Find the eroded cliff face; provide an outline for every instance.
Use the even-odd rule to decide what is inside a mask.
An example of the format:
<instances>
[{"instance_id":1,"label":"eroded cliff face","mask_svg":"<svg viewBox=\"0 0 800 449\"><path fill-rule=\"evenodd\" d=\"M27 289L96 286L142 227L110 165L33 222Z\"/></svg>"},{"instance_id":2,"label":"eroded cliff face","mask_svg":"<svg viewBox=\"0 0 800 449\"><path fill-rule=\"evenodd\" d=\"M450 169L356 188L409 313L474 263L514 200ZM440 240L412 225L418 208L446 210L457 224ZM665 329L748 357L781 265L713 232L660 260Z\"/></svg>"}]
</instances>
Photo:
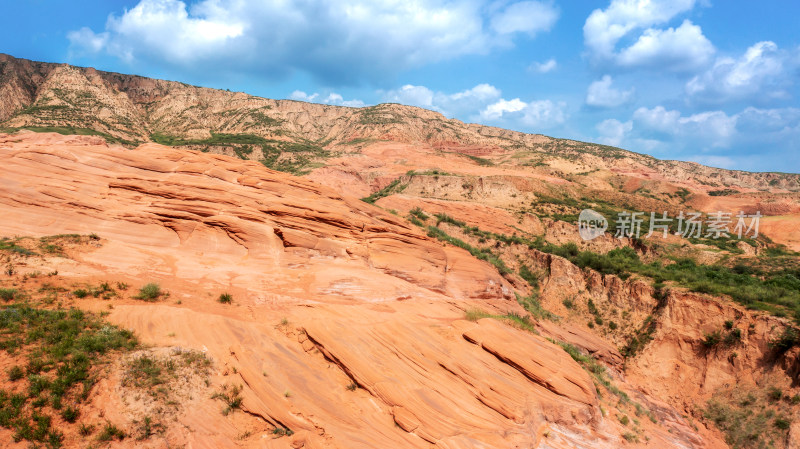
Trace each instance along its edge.
<instances>
[{"instance_id":1,"label":"eroded cliff face","mask_svg":"<svg viewBox=\"0 0 800 449\"><path fill-rule=\"evenodd\" d=\"M193 406L177 413L156 441L200 447L242 446L342 448L409 447L620 447L625 431L608 399L599 398L593 376L552 341L492 318L464 321L464 310L477 306L493 310L522 312L513 299L514 288L494 268L463 251L432 240L402 219L322 186L232 158L147 144L134 150L111 146L96 138L26 133L0 138L0 160L4 169L0 199L4 212L0 234L37 237L55 234L98 234L97 243L62 256L28 257L16 254L7 261L17 268L4 281L27 289L44 285L33 272L53 273L45 282L68 287L88 282L160 283L171 295L155 303L141 302L128 293L110 300L64 296L71 306L108 311L108 320L135 331L147 345L203 350L213 361L212 384L196 386ZM717 447L720 441L702 429L698 434L673 410L661 424L643 423L642 440L664 447ZM141 415L122 394L118 372L110 367L110 378L95 386L91 408L83 418L129 423ZM223 415L210 393L224 385L242 385L242 414ZM87 440L77 432L67 433L66 446L83 446ZM216 299L222 291L232 293L234 305L221 305ZM12 434L4 429L0 439L9 443ZM132 447L140 444L130 439L119 444ZM292 429L290 437L275 429ZM555 326L549 335L564 331Z\"/></svg>"}]
</instances>

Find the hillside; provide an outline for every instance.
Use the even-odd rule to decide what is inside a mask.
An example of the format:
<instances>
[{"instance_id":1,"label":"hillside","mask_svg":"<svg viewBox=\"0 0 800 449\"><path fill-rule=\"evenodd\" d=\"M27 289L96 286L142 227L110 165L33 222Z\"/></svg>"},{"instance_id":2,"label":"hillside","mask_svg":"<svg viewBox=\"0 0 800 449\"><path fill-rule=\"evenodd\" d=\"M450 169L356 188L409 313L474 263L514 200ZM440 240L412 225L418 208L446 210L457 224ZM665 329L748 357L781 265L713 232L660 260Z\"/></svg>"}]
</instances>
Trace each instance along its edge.
<instances>
[{"instance_id":1,"label":"hillside","mask_svg":"<svg viewBox=\"0 0 800 449\"><path fill-rule=\"evenodd\" d=\"M181 444L218 446L315 447L794 447L800 439L800 336L800 230L800 175L722 170L687 162L665 161L616 148L463 123L423 109L390 104L357 109L270 99L64 65L31 62L0 54L0 159L5 169L0 194L5 216L0 225L0 250L9 268L0 280L13 308L28 304L47 310L75 307L104 313L107 322L131 330L144 344L116 358L84 404L88 423L112 420L132 435L149 412L170 401L185 404L168 413L147 415L162 428L147 434L154 446ZM636 211L655 212L677 216L681 211L762 213L759 238L690 237L614 238L614 227L598 238L584 242L575 226L581 209L592 208L612 222L623 211ZM207 374L175 388L201 400L154 398L150 405L126 402L129 359L142 351L156 359L186 350L202 351L208 359ZM65 424L65 446L81 446L93 439ZM163 292L145 302L135 289L156 282ZM7 353L8 363L23 366L28 353ZM0 441L9 441L11 430L0 431Z\"/></svg>"}]
</instances>

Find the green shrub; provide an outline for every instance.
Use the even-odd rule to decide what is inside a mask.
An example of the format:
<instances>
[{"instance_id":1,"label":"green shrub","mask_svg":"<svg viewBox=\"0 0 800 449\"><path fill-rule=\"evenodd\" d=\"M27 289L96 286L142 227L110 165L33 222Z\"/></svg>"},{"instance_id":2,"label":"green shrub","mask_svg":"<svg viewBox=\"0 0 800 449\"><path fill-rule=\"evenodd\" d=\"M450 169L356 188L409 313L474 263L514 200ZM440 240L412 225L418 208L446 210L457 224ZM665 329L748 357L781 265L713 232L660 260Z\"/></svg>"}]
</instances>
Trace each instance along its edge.
<instances>
[{"instance_id":1,"label":"green shrub","mask_svg":"<svg viewBox=\"0 0 800 449\"><path fill-rule=\"evenodd\" d=\"M426 221L429 217L421 208L417 207L414 207L416 208L411 209L409 213L413 216L422 221Z\"/></svg>"},{"instance_id":2,"label":"green shrub","mask_svg":"<svg viewBox=\"0 0 800 449\"><path fill-rule=\"evenodd\" d=\"M599 312L594 303L592 299L589 299L587 303L587 307L589 312L594 315L597 315Z\"/></svg>"},{"instance_id":3,"label":"green shrub","mask_svg":"<svg viewBox=\"0 0 800 449\"><path fill-rule=\"evenodd\" d=\"M14 300L17 296L19 290L13 289L0 288L0 299L1 299L7 302Z\"/></svg>"},{"instance_id":4,"label":"green shrub","mask_svg":"<svg viewBox=\"0 0 800 449\"><path fill-rule=\"evenodd\" d=\"M737 328L732 328L726 335L723 343L727 346L732 346L737 344L741 341L742 335L741 329Z\"/></svg>"},{"instance_id":5,"label":"green shrub","mask_svg":"<svg viewBox=\"0 0 800 449\"><path fill-rule=\"evenodd\" d=\"M60 432L52 428L50 417L42 413L41 409L49 404L56 410L62 409L62 398L66 397L79 402L86 400L95 380L91 374L93 366L101 364L100 355L113 349L129 349L136 345L136 340L130 332L118 329L102 321L92 314L79 310L50 310L15 304L0 310L0 335L15 342L11 347L7 340L2 341L6 350L12 347L27 357L28 385L24 394L9 395L0 389L0 426L14 430L16 439L45 444L51 447L59 447L62 437ZM76 404L60 412L66 421L78 409ZM10 370L9 377L19 379L23 374L23 367L17 367Z\"/></svg>"},{"instance_id":6,"label":"green shrub","mask_svg":"<svg viewBox=\"0 0 800 449\"><path fill-rule=\"evenodd\" d=\"M625 440L632 443L638 443L638 437L635 433L627 432L622 435Z\"/></svg>"},{"instance_id":7,"label":"green shrub","mask_svg":"<svg viewBox=\"0 0 800 449\"><path fill-rule=\"evenodd\" d=\"M403 191L407 186L407 184L401 184L401 178L397 178L385 187L382 189L372 194L367 197L360 199L363 201L370 204L374 204L378 200L382 198L390 195L394 193L399 193Z\"/></svg>"},{"instance_id":8,"label":"green shrub","mask_svg":"<svg viewBox=\"0 0 800 449\"><path fill-rule=\"evenodd\" d=\"M131 385L137 388L151 388L164 383L161 364L156 359L146 355L142 355L127 362L123 382L126 385Z\"/></svg>"},{"instance_id":9,"label":"green shrub","mask_svg":"<svg viewBox=\"0 0 800 449\"><path fill-rule=\"evenodd\" d=\"M72 423L76 421L79 416L79 412L77 408L71 406L67 406L61 413L62 418L67 422Z\"/></svg>"},{"instance_id":10,"label":"green shrub","mask_svg":"<svg viewBox=\"0 0 800 449\"><path fill-rule=\"evenodd\" d=\"M140 288L139 294L134 297L137 299L152 302L157 301L163 294L163 293L158 283L149 283Z\"/></svg>"},{"instance_id":11,"label":"green shrub","mask_svg":"<svg viewBox=\"0 0 800 449\"><path fill-rule=\"evenodd\" d=\"M778 338L770 342L770 346L780 354L785 352L799 343L800 339L800 334L796 328L790 326L785 328Z\"/></svg>"},{"instance_id":12,"label":"green shrub","mask_svg":"<svg viewBox=\"0 0 800 449\"><path fill-rule=\"evenodd\" d=\"M22 379L24 376L24 372L22 368L23 367L17 366L15 365L8 370L8 374L9 380L13 382Z\"/></svg>"},{"instance_id":13,"label":"green shrub","mask_svg":"<svg viewBox=\"0 0 800 449\"><path fill-rule=\"evenodd\" d=\"M790 428L791 422L791 421L783 417L776 417L774 421L774 426L779 429L783 430L787 430Z\"/></svg>"},{"instance_id":14,"label":"green shrub","mask_svg":"<svg viewBox=\"0 0 800 449\"><path fill-rule=\"evenodd\" d=\"M98 436L98 440L102 442L107 442L111 441L115 439L122 441L126 436L125 432L120 429L111 423L107 422Z\"/></svg>"},{"instance_id":15,"label":"green shrub","mask_svg":"<svg viewBox=\"0 0 800 449\"><path fill-rule=\"evenodd\" d=\"M291 430L287 428L280 427L276 427L273 431L272 433L275 435L282 436L290 436L294 434L295 433Z\"/></svg>"},{"instance_id":16,"label":"green shrub","mask_svg":"<svg viewBox=\"0 0 800 449\"><path fill-rule=\"evenodd\" d=\"M609 321L608 325L609 329L614 330L615 330L619 327L618 326L614 321Z\"/></svg>"},{"instance_id":17,"label":"green shrub","mask_svg":"<svg viewBox=\"0 0 800 449\"><path fill-rule=\"evenodd\" d=\"M162 432L165 430L163 425L161 423L155 422L153 420L150 416L146 416L139 422L138 422L136 439L140 441L146 440L158 432Z\"/></svg>"},{"instance_id":18,"label":"green shrub","mask_svg":"<svg viewBox=\"0 0 800 449\"><path fill-rule=\"evenodd\" d=\"M567 298L562 301L562 304L568 309L574 309L575 305L572 299Z\"/></svg>"},{"instance_id":19,"label":"green shrub","mask_svg":"<svg viewBox=\"0 0 800 449\"><path fill-rule=\"evenodd\" d=\"M78 298L84 298L89 295L89 292L87 290L83 289L77 289L73 291L73 295L77 297Z\"/></svg>"},{"instance_id":20,"label":"green shrub","mask_svg":"<svg viewBox=\"0 0 800 449\"><path fill-rule=\"evenodd\" d=\"M223 385L221 390L212 395L212 399L221 399L226 405L222 412L225 416L240 408L243 400L241 395L242 387L225 384Z\"/></svg>"},{"instance_id":21,"label":"green shrub","mask_svg":"<svg viewBox=\"0 0 800 449\"><path fill-rule=\"evenodd\" d=\"M704 339L702 342L703 346L707 348L711 348L716 346L722 341L722 337L720 331L713 331L715 332L705 334Z\"/></svg>"},{"instance_id":22,"label":"green shrub","mask_svg":"<svg viewBox=\"0 0 800 449\"><path fill-rule=\"evenodd\" d=\"M626 426L628 425L630 421L628 416L627 415L623 415L617 418L619 419L619 420L622 425Z\"/></svg>"},{"instance_id":23,"label":"green shrub","mask_svg":"<svg viewBox=\"0 0 800 449\"><path fill-rule=\"evenodd\" d=\"M783 397L783 393L781 389L773 386L774 387L770 387L767 391L767 396L772 402L778 401Z\"/></svg>"},{"instance_id":24,"label":"green shrub","mask_svg":"<svg viewBox=\"0 0 800 449\"><path fill-rule=\"evenodd\" d=\"M232 295L228 293L224 293L219 296L218 300L219 302L224 304L228 304L232 303Z\"/></svg>"}]
</instances>

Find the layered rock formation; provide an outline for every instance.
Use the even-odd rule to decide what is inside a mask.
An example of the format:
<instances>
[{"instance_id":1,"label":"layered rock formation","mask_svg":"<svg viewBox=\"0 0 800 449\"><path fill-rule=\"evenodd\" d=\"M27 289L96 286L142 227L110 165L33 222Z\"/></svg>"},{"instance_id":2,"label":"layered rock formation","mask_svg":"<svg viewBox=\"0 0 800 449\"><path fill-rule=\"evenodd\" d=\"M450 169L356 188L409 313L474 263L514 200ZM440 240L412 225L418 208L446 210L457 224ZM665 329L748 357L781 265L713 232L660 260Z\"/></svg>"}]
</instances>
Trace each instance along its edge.
<instances>
[{"instance_id":1,"label":"layered rock formation","mask_svg":"<svg viewBox=\"0 0 800 449\"><path fill-rule=\"evenodd\" d=\"M601 411L593 378L562 349L543 338L493 319L465 322L463 309L477 305L496 310L521 310L512 300L512 288L490 265L470 257L466 251L441 245L392 215L321 186L232 158L147 145L131 150L109 146L98 138L25 133L0 138L0 160L4 169L0 199L4 212L0 234L37 236L68 233L97 233L102 243L71 258L15 259L20 274L37 270L56 271L66 284L100 279L137 285L155 280L170 291L170 299L155 303L116 299L108 319L135 331L148 344L162 346L168 333L170 344L207 351L223 384L242 384L249 437L236 439L242 428L208 405L176 418L181 426L171 427L164 441L202 447L230 445L281 447L445 447L619 447L623 430ZM716 444L714 438L673 434L654 424L647 437L662 444L704 448ZM96 401L107 416L126 416L114 407L123 401L100 384ZM233 293L235 306L223 306L214 299L223 290ZM273 439L273 429L292 429L293 436ZM104 308L103 301L89 300L82 307Z\"/></svg>"}]
</instances>

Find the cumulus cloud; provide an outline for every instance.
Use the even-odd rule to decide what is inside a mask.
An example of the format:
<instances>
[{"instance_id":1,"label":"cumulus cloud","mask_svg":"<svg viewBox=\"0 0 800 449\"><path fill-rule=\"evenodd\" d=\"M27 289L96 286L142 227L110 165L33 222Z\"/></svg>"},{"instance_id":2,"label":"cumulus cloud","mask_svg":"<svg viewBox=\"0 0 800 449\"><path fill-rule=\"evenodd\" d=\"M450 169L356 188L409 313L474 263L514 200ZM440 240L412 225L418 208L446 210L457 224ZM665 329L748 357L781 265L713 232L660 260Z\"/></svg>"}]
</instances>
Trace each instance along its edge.
<instances>
[{"instance_id":1,"label":"cumulus cloud","mask_svg":"<svg viewBox=\"0 0 800 449\"><path fill-rule=\"evenodd\" d=\"M707 111L683 117L679 111L666 109L662 106L657 106L651 109L643 107L636 110L633 115L634 122L650 130L672 135L681 138L689 138L703 145L714 147L725 147L729 146L735 134L738 115L729 116L724 111Z\"/></svg>"},{"instance_id":2,"label":"cumulus cloud","mask_svg":"<svg viewBox=\"0 0 800 449\"><path fill-rule=\"evenodd\" d=\"M442 92L436 92L424 86L405 85L397 89L387 91L382 93L383 101L415 106L437 111L449 117L460 116L470 116L501 97L501 91L492 85L483 83L466 90L450 94Z\"/></svg>"},{"instance_id":3,"label":"cumulus cloud","mask_svg":"<svg viewBox=\"0 0 800 449\"><path fill-rule=\"evenodd\" d=\"M704 65L708 62L714 53L714 48L710 41L702 34L701 28L686 19L678 28L669 28L665 30L653 29L646 29L634 44L622 50L617 57L618 63L623 66L646 66L653 67L660 66L679 71L695 69Z\"/></svg>"},{"instance_id":4,"label":"cumulus cloud","mask_svg":"<svg viewBox=\"0 0 800 449\"><path fill-rule=\"evenodd\" d=\"M707 111L685 116L676 110L669 110L660 105L653 108L639 108L633 113L632 120L637 130L647 133L654 132L663 138L668 136L677 141L703 146L724 148L739 145L751 145L750 149L756 146L763 146L767 142L795 141L800 135L800 108L782 108L764 109L749 107L733 115L729 115L722 111Z\"/></svg>"},{"instance_id":5,"label":"cumulus cloud","mask_svg":"<svg viewBox=\"0 0 800 449\"><path fill-rule=\"evenodd\" d=\"M598 134L595 141L636 151L648 152L657 156L692 161L717 167L753 170L774 170L779 166L781 171L800 171L800 162L794 158L787 158L785 154L800 151L800 109L791 107L767 109L748 107L735 114L729 114L719 110L705 111L693 114L684 114L680 111L668 109L660 105L650 108L643 107L636 110L628 121L607 118L594 126ZM758 154L754 155L754 149L758 149Z\"/></svg>"},{"instance_id":6,"label":"cumulus cloud","mask_svg":"<svg viewBox=\"0 0 800 449\"><path fill-rule=\"evenodd\" d=\"M388 102L397 103L431 109L441 112L441 109L433 104L434 92L425 86L418 86L407 84L398 89L388 91L383 95L384 101Z\"/></svg>"},{"instance_id":7,"label":"cumulus cloud","mask_svg":"<svg viewBox=\"0 0 800 449\"><path fill-rule=\"evenodd\" d=\"M540 100L527 102L515 98L511 100L501 99L489 105L480 112L480 119L485 123L508 124L516 124L532 131L551 128L563 124L567 117L566 106L565 102L554 102L550 100Z\"/></svg>"},{"instance_id":8,"label":"cumulus cloud","mask_svg":"<svg viewBox=\"0 0 800 449\"><path fill-rule=\"evenodd\" d=\"M517 98L509 100L502 98L502 92L494 86L484 83L456 93L446 93L432 90L424 86L405 85L397 89L382 92L383 101L392 102L421 107L437 111L449 117L461 117L471 121L514 129L533 131L557 126L563 124L567 118L566 103L547 100L536 100L527 102Z\"/></svg>"},{"instance_id":9,"label":"cumulus cloud","mask_svg":"<svg viewBox=\"0 0 800 449\"><path fill-rule=\"evenodd\" d=\"M694 99L706 102L719 103L732 100L745 99L780 99L790 97L786 88L794 82L793 72L800 67L800 60L789 52L780 50L774 42L764 41L752 45L738 58L725 57L719 58L709 70L692 78L686 85L686 93Z\"/></svg>"},{"instance_id":10,"label":"cumulus cloud","mask_svg":"<svg viewBox=\"0 0 800 449\"><path fill-rule=\"evenodd\" d=\"M633 88L623 91L612 87L613 82L610 75L605 75L599 80L591 83L587 91L586 104L590 106L602 108L611 108L619 106L628 102L632 99L634 92Z\"/></svg>"},{"instance_id":11,"label":"cumulus cloud","mask_svg":"<svg viewBox=\"0 0 800 449\"><path fill-rule=\"evenodd\" d=\"M584 25L584 43L593 59L598 62L609 63L627 67L646 67L677 71L683 71L695 69L706 64L716 51L713 46L703 34L701 28L688 20L684 20L680 27L663 29L654 27L664 25L680 14L692 10L696 4L696 0L612 0L607 9L595 9L587 19ZM618 50L618 44L624 38L635 33L640 33L636 41L629 46Z\"/></svg>"},{"instance_id":12,"label":"cumulus cloud","mask_svg":"<svg viewBox=\"0 0 800 449\"><path fill-rule=\"evenodd\" d=\"M529 70L534 72L541 73L546 73L550 72L554 70L558 67L557 61L552 58L544 62L534 62L529 66Z\"/></svg>"},{"instance_id":13,"label":"cumulus cloud","mask_svg":"<svg viewBox=\"0 0 800 449\"><path fill-rule=\"evenodd\" d=\"M595 126L598 133L597 141L635 151L648 151L658 156L692 161L718 167L754 170L775 169L779 166L781 171L800 171L800 161L785 156L800 151L800 108L762 108L748 107L737 113L729 114L719 110L712 110L691 114L684 114L677 110L671 110L659 105L651 108L642 107L636 110L628 121L613 119L604 120ZM754 155L754 149L758 149L758 153Z\"/></svg>"},{"instance_id":14,"label":"cumulus cloud","mask_svg":"<svg viewBox=\"0 0 800 449\"><path fill-rule=\"evenodd\" d=\"M319 93L308 94L304 91L296 90L290 94L289 99L293 100L317 103L334 105L352 107L362 107L366 104L362 101L357 99L349 100L344 100L342 95L333 92L328 94L324 99Z\"/></svg>"},{"instance_id":15,"label":"cumulus cloud","mask_svg":"<svg viewBox=\"0 0 800 449\"><path fill-rule=\"evenodd\" d=\"M630 132L632 131L633 127L632 121L622 122L616 119L606 119L596 125L596 128L600 134L598 141L607 145L615 146L619 146Z\"/></svg>"},{"instance_id":16,"label":"cumulus cloud","mask_svg":"<svg viewBox=\"0 0 800 449\"><path fill-rule=\"evenodd\" d=\"M199 0L189 3L179 0L140 0L136 6L118 16L111 16L101 32L85 28L68 33L74 51L105 52L131 62L148 62L176 68L197 67L212 64L238 72L247 71L264 76L281 76L296 70L306 71L330 84L351 83L361 79L376 80L402 70L468 54L483 54L494 48L509 45L518 34L532 35L550 29L558 16L558 10L549 2L525 1L490 7L479 1L459 2L452 0L414 0L403 2L392 0L321 0L317 2L265 2L257 0Z\"/></svg>"}]
</instances>

